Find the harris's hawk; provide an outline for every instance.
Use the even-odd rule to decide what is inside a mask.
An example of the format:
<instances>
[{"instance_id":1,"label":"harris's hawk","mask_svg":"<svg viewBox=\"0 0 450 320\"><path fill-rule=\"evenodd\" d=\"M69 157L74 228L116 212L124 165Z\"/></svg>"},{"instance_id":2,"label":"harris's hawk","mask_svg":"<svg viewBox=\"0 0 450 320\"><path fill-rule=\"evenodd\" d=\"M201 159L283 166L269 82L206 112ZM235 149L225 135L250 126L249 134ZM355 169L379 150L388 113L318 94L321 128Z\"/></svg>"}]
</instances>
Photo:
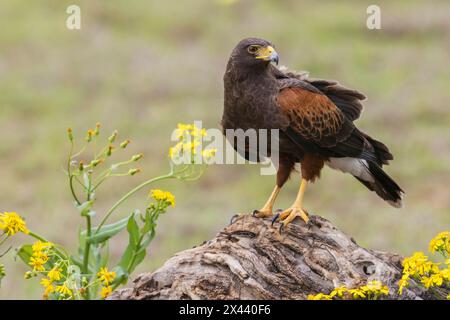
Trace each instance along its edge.
<instances>
[{"instance_id":1,"label":"harris's hawk","mask_svg":"<svg viewBox=\"0 0 450 320\"><path fill-rule=\"evenodd\" d=\"M300 163L302 179L298 194L292 206L274 217L282 222L281 227L285 226L298 216L308 223L308 214L302 207L302 200L308 182L312 182L319 177L324 164L332 168L352 175L369 189L394 207L401 207L403 192L399 185L382 170L382 166L394 158L386 146L358 129L353 122L359 117L362 109L361 101L366 98L363 94L355 90L348 89L333 81L323 80L311 80L303 75L279 70L271 62L278 64L279 57L272 44L266 40L255 38L248 38L239 42L230 56L224 77L224 110L222 120L224 134L227 129L279 129L279 162L276 185L268 200L261 209L254 212L258 217L268 217L273 215L272 211L275 200L281 188L289 177L296 163ZM246 143L244 153L245 158L252 152ZM236 140L230 141L237 151Z\"/></svg>"}]
</instances>

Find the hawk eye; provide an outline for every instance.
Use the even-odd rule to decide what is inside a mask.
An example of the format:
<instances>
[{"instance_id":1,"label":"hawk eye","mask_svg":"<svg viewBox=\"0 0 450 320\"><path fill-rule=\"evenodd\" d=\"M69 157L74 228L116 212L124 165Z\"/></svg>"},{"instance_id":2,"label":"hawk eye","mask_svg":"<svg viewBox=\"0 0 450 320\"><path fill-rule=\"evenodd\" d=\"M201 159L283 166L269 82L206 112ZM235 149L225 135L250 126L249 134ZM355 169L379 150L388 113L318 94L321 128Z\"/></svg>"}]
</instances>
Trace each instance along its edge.
<instances>
[{"instance_id":1,"label":"hawk eye","mask_svg":"<svg viewBox=\"0 0 450 320\"><path fill-rule=\"evenodd\" d=\"M260 47L259 45L250 45L247 50L249 53L253 54L257 52Z\"/></svg>"}]
</instances>

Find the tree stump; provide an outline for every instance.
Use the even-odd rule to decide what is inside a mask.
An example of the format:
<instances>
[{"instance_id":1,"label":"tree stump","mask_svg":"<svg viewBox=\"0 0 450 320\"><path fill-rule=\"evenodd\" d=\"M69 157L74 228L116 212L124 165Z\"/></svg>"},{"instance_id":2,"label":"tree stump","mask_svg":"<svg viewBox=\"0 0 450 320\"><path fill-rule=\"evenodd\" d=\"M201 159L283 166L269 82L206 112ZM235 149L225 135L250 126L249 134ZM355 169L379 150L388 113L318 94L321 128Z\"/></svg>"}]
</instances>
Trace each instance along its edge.
<instances>
[{"instance_id":1,"label":"tree stump","mask_svg":"<svg viewBox=\"0 0 450 320\"><path fill-rule=\"evenodd\" d=\"M113 293L110 299L275 299L306 299L309 294L329 293L336 287L356 288L372 280L378 280L389 287L390 293L387 299L433 299L445 297L447 293L437 290L433 294L412 282L399 297L397 283L401 276L403 256L362 248L352 239L336 228L327 220L318 216L311 216L308 226L298 218L280 233L277 222L272 226L270 220L257 218L247 214L242 214L213 238L199 246L178 253L155 272L141 274L134 281L133 287L119 290Z\"/></svg>"}]
</instances>

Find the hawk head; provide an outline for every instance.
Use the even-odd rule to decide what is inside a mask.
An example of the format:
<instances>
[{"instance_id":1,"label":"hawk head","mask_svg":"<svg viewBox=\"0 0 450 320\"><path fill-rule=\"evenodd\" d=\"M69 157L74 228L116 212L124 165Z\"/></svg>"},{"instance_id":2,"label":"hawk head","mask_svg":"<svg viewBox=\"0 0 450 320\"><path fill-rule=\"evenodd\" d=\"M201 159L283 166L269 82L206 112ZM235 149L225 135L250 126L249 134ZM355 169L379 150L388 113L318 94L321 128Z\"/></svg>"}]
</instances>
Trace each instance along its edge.
<instances>
[{"instance_id":1,"label":"hawk head","mask_svg":"<svg viewBox=\"0 0 450 320\"><path fill-rule=\"evenodd\" d=\"M237 44L232 53L230 59L235 65L239 65L241 67L248 67L267 66L270 62L274 62L278 65L279 58L278 54L275 50L273 45L268 41L262 39L256 38L247 38L242 40Z\"/></svg>"}]
</instances>

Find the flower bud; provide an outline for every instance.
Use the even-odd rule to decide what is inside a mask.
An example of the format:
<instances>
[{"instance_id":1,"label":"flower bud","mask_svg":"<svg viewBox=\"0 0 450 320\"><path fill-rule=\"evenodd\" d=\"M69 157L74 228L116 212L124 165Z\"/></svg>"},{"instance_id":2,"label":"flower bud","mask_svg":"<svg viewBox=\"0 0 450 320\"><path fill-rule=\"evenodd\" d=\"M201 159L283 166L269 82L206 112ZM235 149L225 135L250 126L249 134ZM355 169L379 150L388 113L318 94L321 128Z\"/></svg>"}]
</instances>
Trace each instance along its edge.
<instances>
[{"instance_id":1,"label":"flower bud","mask_svg":"<svg viewBox=\"0 0 450 320\"><path fill-rule=\"evenodd\" d=\"M95 159L91 161L90 166L95 167L99 164L103 162L105 160L101 159Z\"/></svg>"},{"instance_id":2,"label":"flower bud","mask_svg":"<svg viewBox=\"0 0 450 320\"><path fill-rule=\"evenodd\" d=\"M91 142L92 140L92 138L95 134L96 133L92 130L90 128L87 132L86 139L87 142Z\"/></svg>"},{"instance_id":3,"label":"flower bud","mask_svg":"<svg viewBox=\"0 0 450 320\"><path fill-rule=\"evenodd\" d=\"M6 275L5 270L5 268L3 264L0 264L0 278L5 276Z\"/></svg>"},{"instance_id":4,"label":"flower bud","mask_svg":"<svg viewBox=\"0 0 450 320\"><path fill-rule=\"evenodd\" d=\"M79 168L78 168L81 173L84 169L84 163L81 159L79 163Z\"/></svg>"},{"instance_id":5,"label":"flower bud","mask_svg":"<svg viewBox=\"0 0 450 320\"><path fill-rule=\"evenodd\" d=\"M108 148L106 155L109 157L111 156L113 151L115 147L113 145L109 145Z\"/></svg>"},{"instance_id":6,"label":"flower bud","mask_svg":"<svg viewBox=\"0 0 450 320\"><path fill-rule=\"evenodd\" d=\"M130 160L135 161L136 161L140 160L143 156L143 154L141 153L139 154L133 155L132 159Z\"/></svg>"},{"instance_id":7,"label":"flower bud","mask_svg":"<svg viewBox=\"0 0 450 320\"><path fill-rule=\"evenodd\" d=\"M132 176L140 172L142 170L139 168L133 168L135 169L130 169L128 173L128 174Z\"/></svg>"},{"instance_id":8,"label":"flower bud","mask_svg":"<svg viewBox=\"0 0 450 320\"><path fill-rule=\"evenodd\" d=\"M118 134L118 132L116 129L113 133L108 139L109 142L112 143L114 142Z\"/></svg>"},{"instance_id":9,"label":"flower bud","mask_svg":"<svg viewBox=\"0 0 450 320\"><path fill-rule=\"evenodd\" d=\"M99 135L100 131L101 123L99 122L97 122L95 128L94 133L97 137Z\"/></svg>"},{"instance_id":10,"label":"flower bud","mask_svg":"<svg viewBox=\"0 0 450 320\"><path fill-rule=\"evenodd\" d=\"M36 276L35 272L30 271L26 271L28 272L25 272L24 277L24 279L30 279L35 276Z\"/></svg>"},{"instance_id":11,"label":"flower bud","mask_svg":"<svg viewBox=\"0 0 450 320\"><path fill-rule=\"evenodd\" d=\"M123 149L125 149L131 141L128 139L124 141L120 144L120 147Z\"/></svg>"},{"instance_id":12,"label":"flower bud","mask_svg":"<svg viewBox=\"0 0 450 320\"><path fill-rule=\"evenodd\" d=\"M73 133L71 128L68 128L67 131L68 137L70 141L73 141Z\"/></svg>"}]
</instances>

